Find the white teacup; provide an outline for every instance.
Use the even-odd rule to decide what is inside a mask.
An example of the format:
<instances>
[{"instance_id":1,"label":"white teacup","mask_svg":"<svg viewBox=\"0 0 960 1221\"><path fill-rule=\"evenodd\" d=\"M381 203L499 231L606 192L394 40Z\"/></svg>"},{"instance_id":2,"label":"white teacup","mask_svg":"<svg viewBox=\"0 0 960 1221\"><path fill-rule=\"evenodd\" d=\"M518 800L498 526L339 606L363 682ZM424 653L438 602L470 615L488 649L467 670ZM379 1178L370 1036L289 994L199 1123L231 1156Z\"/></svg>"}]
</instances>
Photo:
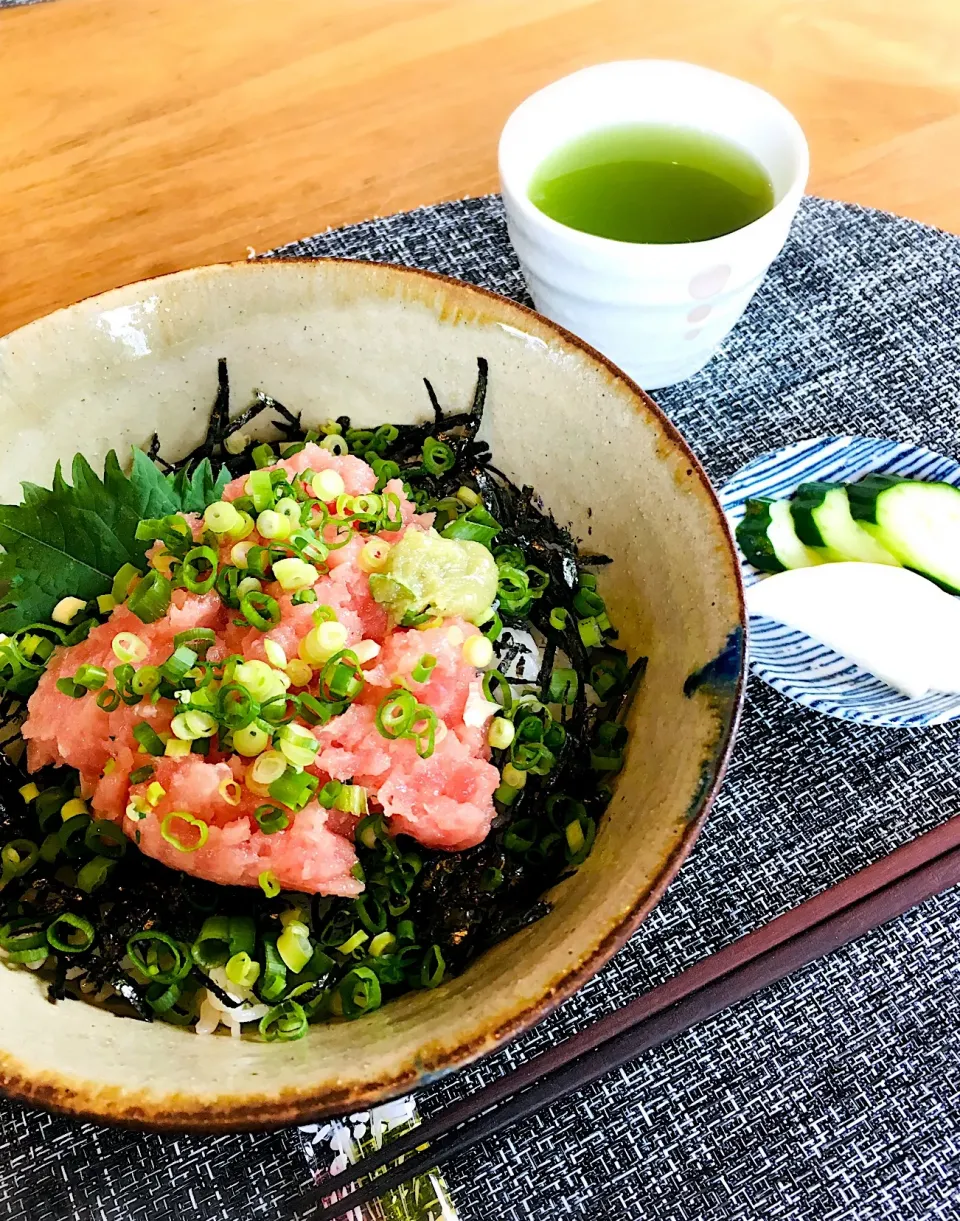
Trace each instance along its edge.
<instances>
[{"instance_id":1,"label":"white teacup","mask_svg":"<svg viewBox=\"0 0 960 1221\"><path fill-rule=\"evenodd\" d=\"M537 310L590 342L648 390L680 382L701 370L739 319L773 259L782 249L805 186L809 167L808 146L799 124L777 100L755 86L705 68L683 62L640 60L601 64L569 75L527 98L509 117L499 143L500 178L510 234ZM610 126L637 122L694 128L726 138L750 153L766 170L773 185L774 207L759 219L722 237L689 243L639 244L594 236L554 221L531 203L528 193L533 173L549 154L580 135Z\"/></svg>"}]
</instances>

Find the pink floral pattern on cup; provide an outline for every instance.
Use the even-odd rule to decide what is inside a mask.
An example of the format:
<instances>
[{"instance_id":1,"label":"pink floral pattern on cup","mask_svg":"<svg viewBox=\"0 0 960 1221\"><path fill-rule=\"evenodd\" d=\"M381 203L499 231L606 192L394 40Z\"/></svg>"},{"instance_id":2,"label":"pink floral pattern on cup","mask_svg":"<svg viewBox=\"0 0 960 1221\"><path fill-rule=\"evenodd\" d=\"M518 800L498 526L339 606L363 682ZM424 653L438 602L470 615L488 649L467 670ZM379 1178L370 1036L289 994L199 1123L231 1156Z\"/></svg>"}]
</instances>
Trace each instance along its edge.
<instances>
[{"instance_id":1,"label":"pink floral pattern on cup","mask_svg":"<svg viewBox=\"0 0 960 1221\"><path fill-rule=\"evenodd\" d=\"M710 267L698 273L690 279L689 288L690 297L700 300L714 296L722 291L727 284L731 274L731 266L723 264Z\"/></svg>"}]
</instances>

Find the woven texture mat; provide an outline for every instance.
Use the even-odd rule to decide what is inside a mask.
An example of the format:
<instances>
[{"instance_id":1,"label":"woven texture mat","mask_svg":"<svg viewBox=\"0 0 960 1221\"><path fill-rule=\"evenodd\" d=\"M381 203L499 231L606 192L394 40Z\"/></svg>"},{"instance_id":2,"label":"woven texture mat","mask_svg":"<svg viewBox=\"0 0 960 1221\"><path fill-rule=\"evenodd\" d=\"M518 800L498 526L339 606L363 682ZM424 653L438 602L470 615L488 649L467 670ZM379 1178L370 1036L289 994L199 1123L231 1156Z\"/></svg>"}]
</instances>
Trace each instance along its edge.
<instances>
[{"instance_id":1,"label":"woven texture mat","mask_svg":"<svg viewBox=\"0 0 960 1221\"><path fill-rule=\"evenodd\" d=\"M711 1021L445 1168L463 1221L551 1221L562 1217L678 1221L932 1219L960 1216L960 891L941 897ZM707 369L683 386L657 393L658 401L685 434L717 485L760 451L823 433L855 432L911 440L960 458L960 240L917 224L861 208L810 199L802 207L790 240L744 318ZM925 730L868 729L816 716L752 680L729 777L695 850L658 908L611 964L545 1023L505 1051L420 1095L421 1110L428 1113L943 820L960 808L956 723ZM297 1133L182 1140L110 1131L0 1104L0 1215L42 1221L72 1217L93 1221L237 1221L272 1216L278 1202L295 1198L309 1180ZM523 284L506 235L500 201L493 197L430 207L311 238L275 253L376 258L431 268L525 299Z\"/></svg>"}]
</instances>

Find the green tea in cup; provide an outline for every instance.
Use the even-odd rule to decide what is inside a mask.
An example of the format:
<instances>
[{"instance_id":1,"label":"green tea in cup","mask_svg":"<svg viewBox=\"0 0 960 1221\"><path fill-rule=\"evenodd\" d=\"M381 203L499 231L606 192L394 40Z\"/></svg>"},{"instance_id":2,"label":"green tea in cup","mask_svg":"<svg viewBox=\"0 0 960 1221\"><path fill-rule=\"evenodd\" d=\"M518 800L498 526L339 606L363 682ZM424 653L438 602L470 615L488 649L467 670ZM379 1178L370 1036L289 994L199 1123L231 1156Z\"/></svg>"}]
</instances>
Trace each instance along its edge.
<instances>
[{"instance_id":1,"label":"green tea in cup","mask_svg":"<svg viewBox=\"0 0 960 1221\"><path fill-rule=\"evenodd\" d=\"M768 173L753 156L734 142L711 132L688 127L648 123L626 123L601 128L576 137L549 154L534 171L528 190L530 201L548 217L575 230L624 242L652 244L690 243L716 238L743 228L769 212L774 205L774 190Z\"/></svg>"}]
</instances>

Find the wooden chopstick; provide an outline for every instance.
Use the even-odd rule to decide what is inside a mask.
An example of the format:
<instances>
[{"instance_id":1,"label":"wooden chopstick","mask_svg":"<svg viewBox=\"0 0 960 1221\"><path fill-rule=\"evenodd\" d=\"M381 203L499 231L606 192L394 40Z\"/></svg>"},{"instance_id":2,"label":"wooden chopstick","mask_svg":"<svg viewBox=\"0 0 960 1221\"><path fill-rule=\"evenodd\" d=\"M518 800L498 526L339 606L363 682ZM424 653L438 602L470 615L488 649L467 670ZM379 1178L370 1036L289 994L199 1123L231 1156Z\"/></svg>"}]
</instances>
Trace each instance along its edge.
<instances>
[{"instance_id":1,"label":"wooden chopstick","mask_svg":"<svg viewBox=\"0 0 960 1221\"><path fill-rule=\"evenodd\" d=\"M283 1215L329 1221L370 1200L606 1074L700 1022L891 919L925 899L960 882L960 819L959 815L714 954L443 1112L308 1193ZM318 1213L323 1200L382 1166L430 1142L431 1147L381 1175Z\"/></svg>"}]
</instances>

